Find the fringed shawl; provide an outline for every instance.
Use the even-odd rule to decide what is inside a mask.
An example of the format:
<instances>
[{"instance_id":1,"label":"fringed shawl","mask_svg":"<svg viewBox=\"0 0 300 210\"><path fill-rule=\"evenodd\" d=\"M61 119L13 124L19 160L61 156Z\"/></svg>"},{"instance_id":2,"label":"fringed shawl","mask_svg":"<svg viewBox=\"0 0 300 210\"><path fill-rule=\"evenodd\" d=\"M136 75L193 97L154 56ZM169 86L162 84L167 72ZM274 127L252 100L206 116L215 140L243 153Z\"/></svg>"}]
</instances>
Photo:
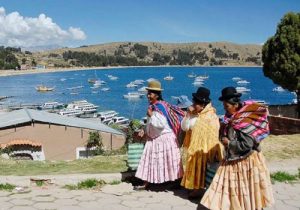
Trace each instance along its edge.
<instances>
[{"instance_id":1,"label":"fringed shawl","mask_svg":"<svg viewBox=\"0 0 300 210\"><path fill-rule=\"evenodd\" d=\"M257 103L253 101L245 101L242 108L237 112L231 116L225 116L224 119L224 123L228 125L230 125L235 129L240 131L251 136L258 142L259 142L265 138L269 135L269 125L267 117L268 115L268 111L267 107L261 104ZM225 126L224 132L226 135L228 126Z\"/></svg>"},{"instance_id":2,"label":"fringed shawl","mask_svg":"<svg viewBox=\"0 0 300 210\"><path fill-rule=\"evenodd\" d=\"M164 101L159 101L154 104L153 104L150 106L154 109L153 110L158 112L165 116L170 127L173 131L175 135L178 135L180 128L181 120L183 119L184 113L181 109L176 106L171 105L168 103Z\"/></svg>"}]
</instances>

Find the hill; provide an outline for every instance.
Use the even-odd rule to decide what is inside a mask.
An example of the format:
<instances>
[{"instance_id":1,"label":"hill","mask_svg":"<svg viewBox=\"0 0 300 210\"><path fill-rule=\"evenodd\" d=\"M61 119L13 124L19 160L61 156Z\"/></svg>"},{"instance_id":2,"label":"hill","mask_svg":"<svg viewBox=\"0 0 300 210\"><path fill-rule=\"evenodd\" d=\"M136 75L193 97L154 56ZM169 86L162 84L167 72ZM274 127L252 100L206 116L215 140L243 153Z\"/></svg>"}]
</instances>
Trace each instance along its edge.
<instances>
[{"instance_id":1,"label":"hill","mask_svg":"<svg viewBox=\"0 0 300 210\"><path fill-rule=\"evenodd\" d=\"M259 45L253 45L247 44L243 45L225 42L201 43L169 43L147 42L117 42L113 43L83 46L76 48L64 48L42 52L26 53L18 53L16 56L20 62L29 66L33 66L37 64L43 65L49 68L62 67L77 67L110 66L165 65L195 65L212 66L216 65L235 66L254 66L261 65L261 51L262 47Z\"/></svg>"}]
</instances>

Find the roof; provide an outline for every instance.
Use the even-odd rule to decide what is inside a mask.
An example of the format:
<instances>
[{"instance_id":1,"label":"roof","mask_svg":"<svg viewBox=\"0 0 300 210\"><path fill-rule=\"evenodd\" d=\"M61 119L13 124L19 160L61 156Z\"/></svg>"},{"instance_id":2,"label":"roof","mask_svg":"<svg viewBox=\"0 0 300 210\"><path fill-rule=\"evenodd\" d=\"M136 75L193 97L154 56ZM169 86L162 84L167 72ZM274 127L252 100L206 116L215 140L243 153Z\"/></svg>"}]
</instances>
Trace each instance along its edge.
<instances>
[{"instance_id":1,"label":"roof","mask_svg":"<svg viewBox=\"0 0 300 210\"><path fill-rule=\"evenodd\" d=\"M17 110L0 115L0 128L3 128L13 126L20 124L32 122L40 122L60 125L72 127L83 128L104 132L111 133L119 135L124 135L123 133L104 124L100 122L100 120L96 122L91 120L72 117L62 116L57 114L51 113L45 111L41 111L30 109L20 109L22 110Z\"/></svg>"},{"instance_id":2,"label":"roof","mask_svg":"<svg viewBox=\"0 0 300 210\"><path fill-rule=\"evenodd\" d=\"M35 147L41 147L42 145L41 143L32 141L25 139L14 139L16 140L12 140L5 144L0 144L0 147L3 148L10 146L19 145L29 145Z\"/></svg>"}]
</instances>

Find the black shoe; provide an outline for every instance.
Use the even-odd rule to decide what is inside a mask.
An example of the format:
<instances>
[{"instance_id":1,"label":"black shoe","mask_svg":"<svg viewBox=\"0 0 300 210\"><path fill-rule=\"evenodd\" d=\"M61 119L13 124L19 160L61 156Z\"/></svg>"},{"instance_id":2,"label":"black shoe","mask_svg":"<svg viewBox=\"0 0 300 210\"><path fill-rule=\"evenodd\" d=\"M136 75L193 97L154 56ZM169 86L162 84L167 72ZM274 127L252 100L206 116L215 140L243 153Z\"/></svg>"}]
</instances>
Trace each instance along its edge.
<instances>
[{"instance_id":1,"label":"black shoe","mask_svg":"<svg viewBox=\"0 0 300 210\"><path fill-rule=\"evenodd\" d=\"M142 191L147 190L147 186L146 185L142 185L140 186L135 186L134 185L133 190L138 191Z\"/></svg>"}]
</instances>

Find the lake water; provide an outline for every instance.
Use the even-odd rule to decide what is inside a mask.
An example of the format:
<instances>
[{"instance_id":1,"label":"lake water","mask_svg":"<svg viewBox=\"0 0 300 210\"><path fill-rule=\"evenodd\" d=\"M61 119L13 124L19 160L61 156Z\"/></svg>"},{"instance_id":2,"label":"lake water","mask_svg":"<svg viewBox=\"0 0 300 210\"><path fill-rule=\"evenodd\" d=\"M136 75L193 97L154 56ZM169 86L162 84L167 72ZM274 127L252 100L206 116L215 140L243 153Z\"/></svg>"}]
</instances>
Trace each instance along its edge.
<instances>
[{"instance_id":1,"label":"lake water","mask_svg":"<svg viewBox=\"0 0 300 210\"><path fill-rule=\"evenodd\" d=\"M187 95L191 100L191 94L198 89L192 84L195 78L189 78L187 75L192 72L198 75L208 75L209 79L205 81L204 86L211 90L211 97L213 105L217 109L218 115L223 113L222 103L217 100L223 87L230 86L240 86L231 77L242 77L251 83L244 87L251 89L251 93L243 94L242 99L257 99L264 100L270 104L284 104L291 103L295 96L291 93L287 91L283 92L273 92L272 89L277 86L269 79L263 76L262 68L258 67L144 67L142 68L136 67L131 68L96 70L92 70L61 72L0 77L0 96L15 96L3 102L10 104L31 103L42 103L50 101L56 101L64 103L68 103L77 100L86 100L99 106L99 110L116 110L120 115L132 118L141 118L145 116L147 105L147 97L137 100L130 100L123 98L123 95L135 90L126 88L126 84L137 79L141 79L146 80L150 78L155 78L161 81L163 90L163 99L176 105L176 101L171 96ZM95 71L98 78L107 82L104 87L109 87L110 91L105 92L101 91L95 93L88 82L88 78L95 78ZM43 93L38 92L34 89L38 84L43 84L47 86L55 86L55 91ZM78 94L73 94L67 88L84 85L83 89L79 89ZM109 80L107 76L108 74L120 77L115 81ZM170 74L175 78L169 82L162 79ZM144 85L147 86L147 81Z\"/></svg>"}]
</instances>

